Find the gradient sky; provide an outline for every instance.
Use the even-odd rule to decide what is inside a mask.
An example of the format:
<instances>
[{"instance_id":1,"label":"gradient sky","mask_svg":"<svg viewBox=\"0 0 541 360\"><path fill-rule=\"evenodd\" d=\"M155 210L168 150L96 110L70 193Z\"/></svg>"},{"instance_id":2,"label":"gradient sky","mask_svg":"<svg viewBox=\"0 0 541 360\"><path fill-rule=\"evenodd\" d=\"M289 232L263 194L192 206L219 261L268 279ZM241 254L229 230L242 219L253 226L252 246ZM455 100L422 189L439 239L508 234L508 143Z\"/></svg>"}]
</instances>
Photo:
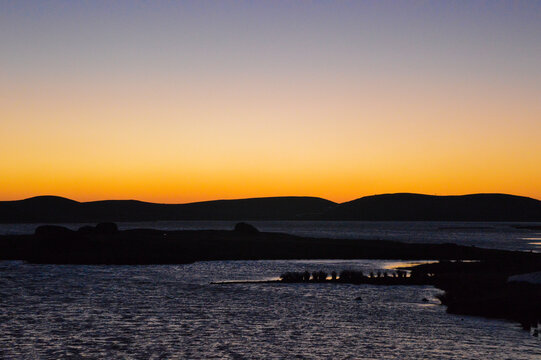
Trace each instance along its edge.
<instances>
[{"instance_id":1,"label":"gradient sky","mask_svg":"<svg viewBox=\"0 0 541 360\"><path fill-rule=\"evenodd\" d=\"M541 1L140 1L0 1L0 201L53 193L83 201L111 198L171 202L281 195L312 195L342 202L373 193L414 192L437 194L500 192L541 198Z\"/></svg>"}]
</instances>

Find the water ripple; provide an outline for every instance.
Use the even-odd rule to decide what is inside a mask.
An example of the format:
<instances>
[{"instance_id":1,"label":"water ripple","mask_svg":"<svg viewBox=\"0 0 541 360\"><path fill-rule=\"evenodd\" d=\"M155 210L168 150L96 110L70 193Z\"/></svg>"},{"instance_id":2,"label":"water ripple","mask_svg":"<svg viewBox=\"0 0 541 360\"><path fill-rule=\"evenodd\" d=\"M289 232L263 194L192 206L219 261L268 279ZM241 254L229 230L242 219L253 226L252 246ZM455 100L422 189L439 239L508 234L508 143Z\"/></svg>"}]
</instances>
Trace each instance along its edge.
<instances>
[{"instance_id":1,"label":"water ripple","mask_svg":"<svg viewBox=\"0 0 541 360\"><path fill-rule=\"evenodd\" d=\"M448 315L433 297L440 291L428 286L401 286L381 287L366 285L358 286L343 284L242 284L212 285L210 281L229 280L263 279L287 271L353 268L365 271L379 270L389 264L383 261L313 262L277 261L241 261L237 262L204 262L181 266L58 266L0 262L0 358L91 359L116 358L139 359L472 359L540 359L541 343L513 323L478 318ZM431 299L429 304L421 302L424 297ZM363 301L353 301L359 295Z\"/></svg>"}]
</instances>

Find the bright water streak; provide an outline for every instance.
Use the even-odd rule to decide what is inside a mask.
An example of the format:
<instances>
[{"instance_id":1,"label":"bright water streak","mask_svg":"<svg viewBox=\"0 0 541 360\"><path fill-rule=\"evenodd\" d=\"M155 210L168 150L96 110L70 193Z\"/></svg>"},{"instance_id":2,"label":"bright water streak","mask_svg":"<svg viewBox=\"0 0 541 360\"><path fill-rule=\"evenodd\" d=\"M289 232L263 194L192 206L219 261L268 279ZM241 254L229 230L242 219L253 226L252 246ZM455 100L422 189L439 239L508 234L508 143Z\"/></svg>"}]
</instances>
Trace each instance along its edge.
<instances>
[{"instance_id":1,"label":"bright water streak","mask_svg":"<svg viewBox=\"0 0 541 360\"><path fill-rule=\"evenodd\" d=\"M428 286L394 286L386 287L331 284L241 284L212 285L211 281L236 280L258 280L272 278L285 271L359 269L365 272L391 267L390 261L245 261L201 262L188 265L134 266L72 266L32 265L19 262L0 262L0 358L46 358L147 359L151 358L192 359L442 359L541 359L541 342L515 324L503 321L447 314L435 297L440 291Z\"/></svg>"}]
</instances>

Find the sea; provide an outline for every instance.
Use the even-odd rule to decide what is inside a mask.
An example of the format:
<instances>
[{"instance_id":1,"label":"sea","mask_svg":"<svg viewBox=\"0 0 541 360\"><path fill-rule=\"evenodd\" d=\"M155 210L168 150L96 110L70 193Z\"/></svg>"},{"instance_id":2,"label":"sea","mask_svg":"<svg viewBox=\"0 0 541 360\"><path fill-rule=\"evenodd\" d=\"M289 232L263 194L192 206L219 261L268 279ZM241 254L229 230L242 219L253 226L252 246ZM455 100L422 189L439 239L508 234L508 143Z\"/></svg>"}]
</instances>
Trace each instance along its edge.
<instances>
[{"instance_id":1,"label":"sea","mask_svg":"<svg viewBox=\"0 0 541 360\"><path fill-rule=\"evenodd\" d=\"M16 261L0 261L0 359L416 359L541 359L541 341L514 322L448 314L437 298L441 291L431 286L380 286L327 283L313 284L282 284L263 282L278 278L281 273L288 271L337 271L353 269L365 272L390 271L408 263L395 260L276 260L272 261L216 261L179 265L121 266L39 265ZM541 231L522 229L516 226L537 226L541 224L429 222L250 222L263 231L276 231L316 237L376 239L439 243L452 242L471 246L536 251L541 238ZM200 229L231 229L236 222L176 222L119 223L119 228ZM32 233L37 224L2 224L0 234ZM76 228L82 224L68 224L68 227Z\"/></svg>"}]
</instances>

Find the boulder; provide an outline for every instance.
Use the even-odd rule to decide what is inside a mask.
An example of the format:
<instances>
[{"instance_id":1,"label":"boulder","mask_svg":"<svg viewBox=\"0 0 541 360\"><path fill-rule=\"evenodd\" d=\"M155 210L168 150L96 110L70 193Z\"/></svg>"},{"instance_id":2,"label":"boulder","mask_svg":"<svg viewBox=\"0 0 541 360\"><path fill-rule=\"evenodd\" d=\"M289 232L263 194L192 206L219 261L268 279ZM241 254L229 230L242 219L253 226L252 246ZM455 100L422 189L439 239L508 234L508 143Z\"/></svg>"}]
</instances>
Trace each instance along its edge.
<instances>
[{"instance_id":1,"label":"boulder","mask_svg":"<svg viewBox=\"0 0 541 360\"><path fill-rule=\"evenodd\" d=\"M118 228L116 224L111 222L107 222L105 223L100 223L96 225L96 232L102 234L113 234L117 232L118 232Z\"/></svg>"},{"instance_id":2,"label":"boulder","mask_svg":"<svg viewBox=\"0 0 541 360\"><path fill-rule=\"evenodd\" d=\"M255 234L259 233L259 230L257 228L250 224L242 222L238 223L237 223L234 228L234 231L237 232L245 234Z\"/></svg>"},{"instance_id":3,"label":"boulder","mask_svg":"<svg viewBox=\"0 0 541 360\"><path fill-rule=\"evenodd\" d=\"M62 238L71 237L74 232L66 227L54 225L43 225L38 227L37 227L35 231L35 235L40 238L48 238L46 239L55 238Z\"/></svg>"}]
</instances>

